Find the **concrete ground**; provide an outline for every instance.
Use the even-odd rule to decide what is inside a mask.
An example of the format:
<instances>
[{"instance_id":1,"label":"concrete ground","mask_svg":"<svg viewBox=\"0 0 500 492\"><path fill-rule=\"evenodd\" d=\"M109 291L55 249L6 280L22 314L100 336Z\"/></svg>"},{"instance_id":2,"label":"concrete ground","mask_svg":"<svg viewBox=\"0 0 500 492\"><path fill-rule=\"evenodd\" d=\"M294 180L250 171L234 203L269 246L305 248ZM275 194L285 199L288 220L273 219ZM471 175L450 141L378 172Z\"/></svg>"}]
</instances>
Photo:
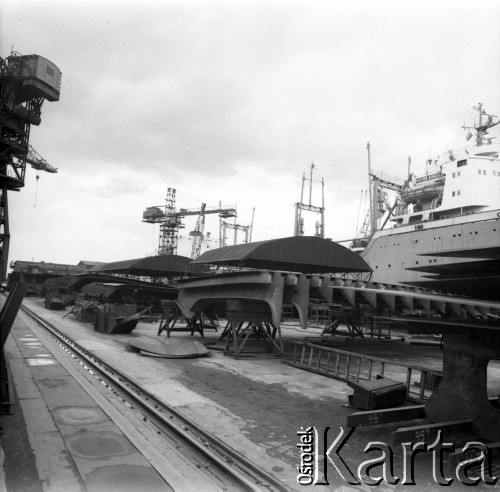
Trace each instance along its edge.
<instances>
[{"instance_id":1,"label":"concrete ground","mask_svg":"<svg viewBox=\"0 0 500 492\"><path fill-rule=\"evenodd\" d=\"M298 468L301 457L298 431L311 427L317 429L321 450L324 443L331 446L353 410L348 404L348 395L353 392L346 383L282 364L282 357L263 353L247 354L238 359L224 355L220 349L213 349L209 357L186 359L153 358L141 355L132 349L126 341L143 337L173 343L192 338L188 333L173 333L168 341L165 332L158 337L156 323L140 323L130 335L112 335L96 332L90 323L78 322L73 315L63 318L67 311L50 311L43 308L43 300L29 297L24 302L81 345L132 377L150 391L276 476L290 490L304 490L297 482ZM37 454L40 450L33 448L30 426L24 419L38 418L17 410L16 414L2 419L2 446L6 453L7 486L9 491L30 491L47 490L47 483L38 467ZM408 362L440 370L442 354L440 346L412 345L398 338L388 343L377 339L358 339L340 349ZM371 457L362 451L370 441L383 441L391 445L393 427L358 428L342 449L342 457L349 468L355 472L359 464ZM438 488L432 475L432 462L424 455L416 464L415 485L411 490L433 490ZM306 336L320 337L321 327L303 330L293 323L283 323L282 331L288 350L291 340ZM348 484L332 465L328 465L329 490L355 490L371 488L363 484ZM492 364L491 395L500 393L500 369ZM395 474L401 473L403 458L402 447L394 448ZM198 334L194 338L205 343L218 341L221 332L207 331L203 340ZM378 489L394 489L392 485L383 482ZM10 342L14 344L18 327L16 323ZM455 482L451 488L462 488ZM18 394L23 388L16 387Z\"/></svg>"}]
</instances>

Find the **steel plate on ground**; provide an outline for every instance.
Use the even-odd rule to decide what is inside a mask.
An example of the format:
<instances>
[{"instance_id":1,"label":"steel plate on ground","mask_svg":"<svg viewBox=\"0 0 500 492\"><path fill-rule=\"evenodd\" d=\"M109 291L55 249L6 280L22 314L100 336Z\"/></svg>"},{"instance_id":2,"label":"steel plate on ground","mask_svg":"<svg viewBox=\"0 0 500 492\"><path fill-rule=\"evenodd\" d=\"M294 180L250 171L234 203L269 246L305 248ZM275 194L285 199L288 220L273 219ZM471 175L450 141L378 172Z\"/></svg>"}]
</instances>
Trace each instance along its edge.
<instances>
[{"instance_id":1,"label":"steel plate on ground","mask_svg":"<svg viewBox=\"0 0 500 492\"><path fill-rule=\"evenodd\" d=\"M147 339L141 338L136 340L132 339L128 340L128 344L141 351L141 354L165 357L170 358L180 358L195 357L207 354L211 351L198 341L174 341L167 343L160 341L156 341L152 339Z\"/></svg>"}]
</instances>

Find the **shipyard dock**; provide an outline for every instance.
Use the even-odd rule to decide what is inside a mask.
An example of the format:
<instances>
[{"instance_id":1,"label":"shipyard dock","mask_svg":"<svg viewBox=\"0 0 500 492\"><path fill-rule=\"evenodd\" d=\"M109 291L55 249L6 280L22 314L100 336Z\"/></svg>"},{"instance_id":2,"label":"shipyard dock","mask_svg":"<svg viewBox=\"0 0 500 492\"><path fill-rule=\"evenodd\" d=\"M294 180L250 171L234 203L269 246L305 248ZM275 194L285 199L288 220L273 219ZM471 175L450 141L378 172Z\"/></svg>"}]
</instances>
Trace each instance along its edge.
<instances>
[{"instance_id":1,"label":"shipyard dock","mask_svg":"<svg viewBox=\"0 0 500 492\"><path fill-rule=\"evenodd\" d=\"M217 474L195 472L205 466L184 456L172 456L172 450L162 448L158 440L159 431L139 425L142 419L130 414L133 403L120 408L111 400L124 398L101 383L92 383L92 372L54 342L25 313L19 312L5 347L13 382L14 398L11 415L2 415L2 446L5 452L5 482L7 491L64 490L220 490L227 487L218 482ZM292 342L305 337L321 338L322 327L318 325L302 330L295 322L283 322L282 328L286 354L282 356L255 351L236 358L224 355L220 347L220 331L206 331L204 338L193 336L211 348L209 356L193 358L160 358L141 355L128 344L128 340L147 337L153 341L167 341L165 333L157 335L157 323L140 322L131 334L114 335L96 332L91 324L78 321L64 311L46 311L40 298L25 298L24 305L41 316L70 338L140 384L144 388L188 418L194 425L199 426L275 478L282 490L304 489L297 481L299 458L298 433L302 428L315 427L322 439L325 429L329 428L332 442L354 410L349 405L347 396L353 392L346 382L298 369L282 362L292 351ZM339 338L340 349L416 364L438 370L442 367L442 352L438 343L413 343L393 333L391 339L366 336L362 339ZM369 441L392 441L393 426L381 425L358 430L341 451L343 459L354 468L367 458L362 451ZM431 462L424 456L417 464L416 481L420 488L434 488ZM347 484L331 467L328 479L330 489L362 489L366 487ZM494 373L488 387L491 397L500 393L500 363L493 361L490 370ZM193 339L189 333L171 333L169 344ZM234 490L249 489L235 484ZM396 458L402 450L395 448ZM396 461L396 473L401 464Z\"/></svg>"}]
</instances>

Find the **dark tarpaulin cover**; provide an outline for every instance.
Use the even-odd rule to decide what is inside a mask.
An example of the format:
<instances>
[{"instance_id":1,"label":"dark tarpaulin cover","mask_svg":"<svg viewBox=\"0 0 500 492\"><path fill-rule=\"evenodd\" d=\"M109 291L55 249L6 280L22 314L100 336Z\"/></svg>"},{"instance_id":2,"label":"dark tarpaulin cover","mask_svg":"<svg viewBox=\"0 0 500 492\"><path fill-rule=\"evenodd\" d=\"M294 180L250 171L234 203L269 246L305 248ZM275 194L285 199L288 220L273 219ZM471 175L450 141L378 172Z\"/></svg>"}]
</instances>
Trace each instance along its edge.
<instances>
[{"instance_id":1,"label":"dark tarpaulin cover","mask_svg":"<svg viewBox=\"0 0 500 492\"><path fill-rule=\"evenodd\" d=\"M283 238L225 247L208 251L192 262L196 264L210 264L224 266L232 266L306 273L366 272L370 272L371 268L360 256L347 248L329 240L313 236L292 236L294 237Z\"/></svg>"},{"instance_id":2,"label":"dark tarpaulin cover","mask_svg":"<svg viewBox=\"0 0 500 492\"><path fill-rule=\"evenodd\" d=\"M162 277L179 276L201 274L206 273L206 268L201 265L192 265L190 258L178 255L161 255L120 261L95 266L88 271L90 272L108 272L145 276Z\"/></svg>"}]
</instances>

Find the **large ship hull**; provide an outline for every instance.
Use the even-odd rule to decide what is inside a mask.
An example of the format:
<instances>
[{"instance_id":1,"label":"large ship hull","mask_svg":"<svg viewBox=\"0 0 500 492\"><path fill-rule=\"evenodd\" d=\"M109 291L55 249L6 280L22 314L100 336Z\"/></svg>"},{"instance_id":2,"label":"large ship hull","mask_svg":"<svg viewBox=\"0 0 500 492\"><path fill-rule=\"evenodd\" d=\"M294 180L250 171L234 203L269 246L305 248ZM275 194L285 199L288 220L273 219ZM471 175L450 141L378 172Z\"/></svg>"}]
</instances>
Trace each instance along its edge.
<instances>
[{"instance_id":1,"label":"large ship hull","mask_svg":"<svg viewBox=\"0 0 500 492\"><path fill-rule=\"evenodd\" d=\"M490 211L391 229L376 232L361 255L373 270L373 281L391 284L400 284L430 288L443 292L494 300L500 300L500 209Z\"/></svg>"}]
</instances>

